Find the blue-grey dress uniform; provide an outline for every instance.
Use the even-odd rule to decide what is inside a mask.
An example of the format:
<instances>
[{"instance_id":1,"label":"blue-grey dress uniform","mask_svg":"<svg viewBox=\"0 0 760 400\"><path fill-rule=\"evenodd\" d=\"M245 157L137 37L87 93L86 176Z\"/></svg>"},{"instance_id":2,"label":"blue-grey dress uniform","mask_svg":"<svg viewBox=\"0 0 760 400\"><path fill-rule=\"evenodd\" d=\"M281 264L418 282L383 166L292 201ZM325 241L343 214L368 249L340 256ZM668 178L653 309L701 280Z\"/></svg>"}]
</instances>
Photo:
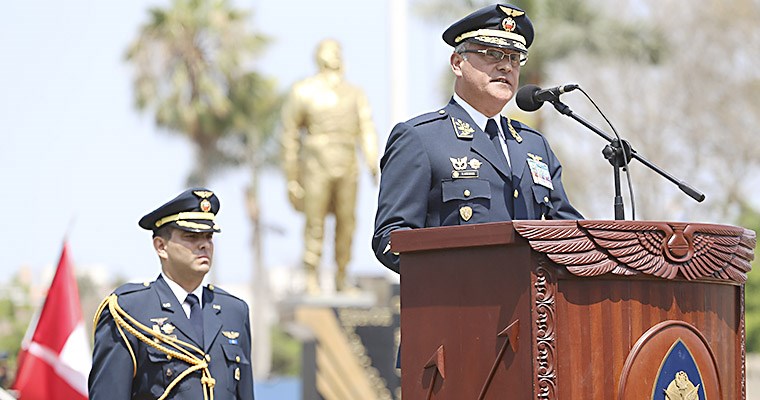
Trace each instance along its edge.
<instances>
[{"instance_id":1,"label":"blue-grey dress uniform","mask_svg":"<svg viewBox=\"0 0 760 400\"><path fill-rule=\"evenodd\" d=\"M395 126L388 139L385 153L381 160L381 178L374 234L372 244L377 258L390 269L399 272L399 257L391 251L390 235L393 230L529 219L583 219L582 215L570 204L561 181L562 167L544 137L537 131L515 120L497 115L506 138L511 168L504 155L473 121L467 112L453 98L447 106L437 112L427 113Z\"/></svg>"},{"instance_id":2,"label":"blue-grey dress uniform","mask_svg":"<svg viewBox=\"0 0 760 400\"><path fill-rule=\"evenodd\" d=\"M177 379L194 364L161 351L158 347L171 348L168 344L140 330L140 325L180 342L202 349L203 354L190 351L194 358L205 360L208 366L208 375L213 381L213 400L240 399L254 399L252 371L249 357L251 350L248 307L244 301L212 285L203 288L203 338L198 338L179 302L163 278L159 276L157 280L140 284L126 284L116 289L111 297L120 310L114 315L127 320L129 326L147 337L147 341L142 340L126 327L116 321L108 306L102 309L96 322L92 370L89 379L89 399L128 400L157 399L165 395L165 399L204 400L203 380L205 376L202 368L192 372L183 378ZM136 322L130 321L123 314L131 316Z\"/></svg>"}]
</instances>

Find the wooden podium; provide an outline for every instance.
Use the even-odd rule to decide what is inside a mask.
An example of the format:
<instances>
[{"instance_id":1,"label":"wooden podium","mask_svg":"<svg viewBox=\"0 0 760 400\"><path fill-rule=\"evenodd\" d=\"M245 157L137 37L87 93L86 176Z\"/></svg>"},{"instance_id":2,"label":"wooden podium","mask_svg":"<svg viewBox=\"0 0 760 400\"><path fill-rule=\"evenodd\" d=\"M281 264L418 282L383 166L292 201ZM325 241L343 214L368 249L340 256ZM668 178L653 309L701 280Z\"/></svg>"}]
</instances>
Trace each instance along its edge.
<instances>
[{"instance_id":1,"label":"wooden podium","mask_svg":"<svg viewBox=\"0 0 760 400\"><path fill-rule=\"evenodd\" d=\"M727 225L640 221L516 221L400 231L392 233L393 251L401 253L402 398L407 399L621 399L745 399L744 284L756 242L754 231Z\"/></svg>"}]
</instances>

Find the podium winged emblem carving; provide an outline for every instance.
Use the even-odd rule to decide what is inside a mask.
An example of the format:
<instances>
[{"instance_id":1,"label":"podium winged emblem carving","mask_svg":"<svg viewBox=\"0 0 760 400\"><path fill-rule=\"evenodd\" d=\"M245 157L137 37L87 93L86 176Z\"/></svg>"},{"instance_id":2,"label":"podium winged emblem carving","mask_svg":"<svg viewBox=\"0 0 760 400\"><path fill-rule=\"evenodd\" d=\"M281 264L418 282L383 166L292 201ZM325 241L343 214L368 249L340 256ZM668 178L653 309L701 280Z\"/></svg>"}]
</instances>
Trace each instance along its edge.
<instances>
[{"instance_id":1,"label":"podium winged emblem carving","mask_svg":"<svg viewBox=\"0 0 760 400\"><path fill-rule=\"evenodd\" d=\"M608 273L623 275L647 274L669 279L680 276L686 279L712 278L744 283L751 268L756 240L755 232L744 228L721 225L643 221L514 221L513 225L518 234L526 239L533 250L545 254L552 261L578 276L596 276Z\"/></svg>"}]
</instances>

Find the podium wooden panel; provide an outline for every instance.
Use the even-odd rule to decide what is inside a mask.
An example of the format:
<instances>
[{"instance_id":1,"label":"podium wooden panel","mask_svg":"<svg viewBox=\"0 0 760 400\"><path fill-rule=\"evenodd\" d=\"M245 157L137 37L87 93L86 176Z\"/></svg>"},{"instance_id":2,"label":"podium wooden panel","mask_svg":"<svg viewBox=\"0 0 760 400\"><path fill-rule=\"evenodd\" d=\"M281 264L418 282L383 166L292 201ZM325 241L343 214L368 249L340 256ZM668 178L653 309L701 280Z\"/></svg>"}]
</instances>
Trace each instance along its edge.
<instances>
[{"instance_id":1,"label":"podium wooden panel","mask_svg":"<svg viewBox=\"0 0 760 400\"><path fill-rule=\"evenodd\" d=\"M392 250L401 254L402 398L416 399L664 399L666 389L675 391L672 354L680 350L694 368L688 378L700 399L740 399L745 397L744 328L744 285L755 245L755 233L736 226L638 221L519 221L399 231L392 233Z\"/></svg>"}]
</instances>

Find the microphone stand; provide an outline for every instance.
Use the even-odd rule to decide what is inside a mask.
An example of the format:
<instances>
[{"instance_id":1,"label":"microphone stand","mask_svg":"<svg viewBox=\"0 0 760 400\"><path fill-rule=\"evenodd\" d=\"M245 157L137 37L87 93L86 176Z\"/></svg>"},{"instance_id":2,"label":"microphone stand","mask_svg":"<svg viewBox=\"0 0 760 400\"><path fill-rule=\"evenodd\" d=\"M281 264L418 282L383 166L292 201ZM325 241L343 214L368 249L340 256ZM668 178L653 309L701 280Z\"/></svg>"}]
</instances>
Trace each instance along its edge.
<instances>
[{"instance_id":1,"label":"microphone stand","mask_svg":"<svg viewBox=\"0 0 760 400\"><path fill-rule=\"evenodd\" d=\"M572 111L570 107L558 100L550 101L557 111L577 121L609 142L602 152L605 157L614 168L614 175L615 195L614 206L615 220L620 220L624 219L624 207L621 193L620 172L620 168L625 168L628 160L635 159L663 177L675 184L685 193L698 202L702 202L705 198L705 195L685 182L677 179L670 174L644 158L637 153L627 141L615 139Z\"/></svg>"}]
</instances>

